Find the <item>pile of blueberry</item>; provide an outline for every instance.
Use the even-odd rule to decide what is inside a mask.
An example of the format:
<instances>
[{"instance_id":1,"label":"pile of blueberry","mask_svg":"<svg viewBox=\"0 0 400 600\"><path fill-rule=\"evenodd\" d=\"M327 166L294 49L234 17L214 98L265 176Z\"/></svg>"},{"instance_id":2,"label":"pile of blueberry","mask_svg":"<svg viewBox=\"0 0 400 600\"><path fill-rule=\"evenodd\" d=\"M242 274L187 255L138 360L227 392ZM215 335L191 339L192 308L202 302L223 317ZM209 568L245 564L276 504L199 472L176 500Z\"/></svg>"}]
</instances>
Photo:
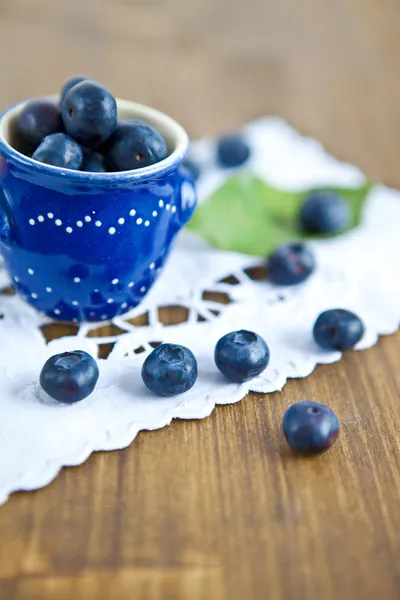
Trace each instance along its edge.
<instances>
[{"instance_id":1,"label":"pile of blueberry","mask_svg":"<svg viewBox=\"0 0 400 600\"><path fill-rule=\"evenodd\" d=\"M95 81L80 76L72 78L62 88L60 104L47 99L32 100L25 105L18 116L16 125L21 146L27 150L26 154L37 161L62 168L92 172L112 172L132 170L148 166L163 160L167 155L166 142L159 132L150 125L137 119L131 119L118 122L117 104L113 95L104 87Z\"/></svg>"}]
</instances>

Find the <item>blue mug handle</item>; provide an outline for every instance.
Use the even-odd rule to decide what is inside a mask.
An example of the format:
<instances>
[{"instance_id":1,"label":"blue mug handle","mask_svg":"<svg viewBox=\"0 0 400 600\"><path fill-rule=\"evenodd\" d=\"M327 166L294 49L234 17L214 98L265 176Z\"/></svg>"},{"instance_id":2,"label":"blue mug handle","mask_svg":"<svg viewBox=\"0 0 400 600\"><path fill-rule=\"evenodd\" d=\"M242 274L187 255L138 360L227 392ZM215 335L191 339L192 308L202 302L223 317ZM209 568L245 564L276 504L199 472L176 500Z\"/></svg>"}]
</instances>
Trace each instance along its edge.
<instances>
[{"instance_id":1,"label":"blue mug handle","mask_svg":"<svg viewBox=\"0 0 400 600\"><path fill-rule=\"evenodd\" d=\"M180 179L180 190L178 194L178 201L177 222L179 227L183 227L191 218L195 210L197 202L197 195L195 182L186 168L182 165L178 168L178 172Z\"/></svg>"},{"instance_id":2,"label":"blue mug handle","mask_svg":"<svg viewBox=\"0 0 400 600\"><path fill-rule=\"evenodd\" d=\"M6 199L4 193L0 187L0 242L7 242L10 237L10 222L8 214L7 205Z\"/></svg>"}]
</instances>

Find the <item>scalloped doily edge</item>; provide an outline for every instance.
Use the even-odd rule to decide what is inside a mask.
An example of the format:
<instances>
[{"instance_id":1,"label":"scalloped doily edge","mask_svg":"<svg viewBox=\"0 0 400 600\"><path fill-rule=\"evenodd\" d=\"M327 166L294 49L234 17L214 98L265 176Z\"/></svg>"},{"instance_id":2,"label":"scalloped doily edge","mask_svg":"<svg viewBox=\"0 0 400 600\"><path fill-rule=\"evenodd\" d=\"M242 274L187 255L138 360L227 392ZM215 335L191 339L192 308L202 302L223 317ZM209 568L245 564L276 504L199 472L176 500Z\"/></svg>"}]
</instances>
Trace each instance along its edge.
<instances>
[{"instance_id":1,"label":"scalloped doily edge","mask_svg":"<svg viewBox=\"0 0 400 600\"><path fill-rule=\"evenodd\" d=\"M121 432L118 432L118 444L106 433L104 440L99 440L95 447L88 444L68 456L56 461L46 461L41 472L35 472L32 484L29 483L29 475L20 473L17 481L10 485L4 487L0 492L0 505L4 504L9 498L12 493L37 490L47 486L54 480L63 468L82 465L94 452L112 451L125 449L131 445L141 431L154 431L170 425L173 419L185 420L194 419L202 419L210 416L216 407L225 405L238 403L251 393L266 395L275 392L281 391L289 379L304 378L312 374L318 365L338 363L342 358L344 354L339 354L335 356L329 355L326 360L315 361L306 372L286 376L280 386L268 391L262 390L263 384L257 385L257 380L238 386L236 393L230 395L228 400L217 396L206 396L203 406L205 410L197 416L185 416L179 414L180 404L175 408L176 414L172 414L167 420L157 425L146 426L141 424L139 428L137 423L130 423L127 427L123 442L121 444ZM360 345L354 349L360 351L373 347L381 336L392 335L399 329L400 319L399 315L398 323L385 327L385 332L375 332L374 340L367 345Z\"/></svg>"}]
</instances>

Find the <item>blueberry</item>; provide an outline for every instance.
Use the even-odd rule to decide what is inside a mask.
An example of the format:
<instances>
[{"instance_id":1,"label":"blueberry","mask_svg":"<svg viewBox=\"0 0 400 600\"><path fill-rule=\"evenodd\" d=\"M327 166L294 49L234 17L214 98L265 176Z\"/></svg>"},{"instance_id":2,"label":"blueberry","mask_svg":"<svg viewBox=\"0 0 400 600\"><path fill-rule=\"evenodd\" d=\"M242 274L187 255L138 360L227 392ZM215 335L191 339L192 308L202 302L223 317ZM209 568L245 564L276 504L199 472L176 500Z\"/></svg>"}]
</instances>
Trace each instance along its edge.
<instances>
[{"instance_id":1,"label":"blueberry","mask_svg":"<svg viewBox=\"0 0 400 600\"><path fill-rule=\"evenodd\" d=\"M40 100L34 100L25 104L18 116L17 123L17 129L19 134L27 141L31 144L37 147L45 137L51 134L64 131L64 128L60 109L55 103L45 99Z\"/></svg>"},{"instance_id":2,"label":"blueberry","mask_svg":"<svg viewBox=\"0 0 400 600\"><path fill-rule=\"evenodd\" d=\"M72 87L73 87L79 83L80 83L89 79L88 77L80 75L71 78L66 82L61 91L61 105L66 95Z\"/></svg>"},{"instance_id":3,"label":"blueberry","mask_svg":"<svg viewBox=\"0 0 400 600\"><path fill-rule=\"evenodd\" d=\"M196 359L192 352L184 346L171 344L162 344L154 350L145 360L142 369L142 378L146 386L153 392L162 396L172 396L183 393L192 388L197 378L198 368Z\"/></svg>"},{"instance_id":4,"label":"blueberry","mask_svg":"<svg viewBox=\"0 0 400 600\"><path fill-rule=\"evenodd\" d=\"M90 355L83 351L78 350L71 352L67 352L50 357L43 367L40 376L40 384L44 391L54 399L62 403L71 404L81 401L92 393L96 385L99 375L99 371L97 363Z\"/></svg>"},{"instance_id":5,"label":"blueberry","mask_svg":"<svg viewBox=\"0 0 400 600\"><path fill-rule=\"evenodd\" d=\"M120 121L119 124L131 123L136 124L144 125L149 124L144 121L140 119L133 117L131 118L125 119Z\"/></svg>"},{"instance_id":6,"label":"blueberry","mask_svg":"<svg viewBox=\"0 0 400 600\"><path fill-rule=\"evenodd\" d=\"M267 345L263 339L258 334L245 330L241 330L226 334L218 342L215 348L215 362L219 370L231 381L241 383L252 379L256 377L265 370L269 362L270 353Z\"/></svg>"},{"instance_id":7,"label":"blueberry","mask_svg":"<svg viewBox=\"0 0 400 600\"><path fill-rule=\"evenodd\" d=\"M99 152L105 156L110 149L112 145L115 140L115 135L111 135L103 144L96 148L96 151ZM130 118L128 119L120 120L118 123L117 128L114 134L116 134L119 129L124 127L129 124L144 125L149 125L141 120L134 118Z\"/></svg>"},{"instance_id":8,"label":"blueberry","mask_svg":"<svg viewBox=\"0 0 400 600\"><path fill-rule=\"evenodd\" d=\"M343 309L331 309L320 314L315 323L313 331L314 338L318 345L329 350L336 350L345 351L355 346L364 335L364 325L358 316L350 311Z\"/></svg>"},{"instance_id":9,"label":"blueberry","mask_svg":"<svg viewBox=\"0 0 400 600\"><path fill-rule=\"evenodd\" d=\"M231 168L241 166L249 159L250 153L250 149L248 145L241 135L237 134L227 135L221 138L220 139L217 144L217 159L222 167Z\"/></svg>"},{"instance_id":10,"label":"blueberry","mask_svg":"<svg viewBox=\"0 0 400 600\"><path fill-rule=\"evenodd\" d=\"M109 138L115 130L117 125L117 107L115 98L108 90L94 81L86 80L72 87L67 93L62 104L62 116L67 133L75 139L81 144L89 148L93 148L99 145Z\"/></svg>"},{"instance_id":11,"label":"blueberry","mask_svg":"<svg viewBox=\"0 0 400 600\"><path fill-rule=\"evenodd\" d=\"M311 401L302 401L296 403L289 408L286 412L283 419L283 431L286 439L290 447L296 452L307 454L315 454L323 452L329 449L335 442L339 434L340 426L338 419L335 413L326 405Z\"/></svg>"},{"instance_id":12,"label":"blueberry","mask_svg":"<svg viewBox=\"0 0 400 600\"><path fill-rule=\"evenodd\" d=\"M107 170L104 163L104 158L102 154L95 152L87 152L84 156L83 164L81 170L89 172L106 172Z\"/></svg>"},{"instance_id":13,"label":"blueberry","mask_svg":"<svg viewBox=\"0 0 400 600\"><path fill-rule=\"evenodd\" d=\"M348 204L344 198L337 194L329 192L313 192L305 200L300 210L300 224L303 231L308 233L323 234L336 233L342 231L348 227L350 222L350 210Z\"/></svg>"},{"instance_id":14,"label":"blueberry","mask_svg":"<svg viewBox=\"0 0 400 600\"><path fill-rule=\"evenodd\" d=\"M298 284L306 280L314 270L315 266L315 259L313 253L305 244L300 242L281 245L268 259L268 270L270 282L280 285L291 285Z\"/></svg>"},{"instance_id":15,"label":"blueberry","mask_svg":"<svg viewBox=\"0 0 400 600\"><path fill-rule=\"evenodd\" d=\"M192 160L188 158L183 162L183 167L188 171L192 178L196 181L200 178L201 170L198 164Z\"/></svg>"},{"instance_id":16,"label":"blueberry","mask_svg":"<svg viewBox=\"0 0 400 600\"><path fill-rule=\"evenodd\" d=\"M48 136L44 139L32 156L33 159L43 163L63 168L75 170L79 170L82 164L83 156L82 150L78 143L67 135L62 133L57 133Z\"/></svg>"},{"instance_id":17,"label":"blueberry","mask_svg":"<svg viewBox=\"0 0 400 600\"><path fill-rule=\"evenodd\" d=\"M107 148L105 159L109 171L123 171L136 169L148 166L163 160L167 155L167 149L165 141L158 131L157 131L150 125L132 120L120 123L117 129L107 144Z\"/></svg>"}]
</instances>

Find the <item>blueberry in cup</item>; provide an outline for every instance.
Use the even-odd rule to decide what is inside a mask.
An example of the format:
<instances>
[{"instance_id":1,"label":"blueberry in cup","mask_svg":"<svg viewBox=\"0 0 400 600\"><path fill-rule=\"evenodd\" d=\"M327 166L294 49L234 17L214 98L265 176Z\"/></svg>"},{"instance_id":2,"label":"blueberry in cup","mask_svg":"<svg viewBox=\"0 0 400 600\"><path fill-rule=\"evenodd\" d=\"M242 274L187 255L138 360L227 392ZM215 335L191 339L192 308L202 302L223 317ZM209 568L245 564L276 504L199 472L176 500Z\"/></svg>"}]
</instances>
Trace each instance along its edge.
<instances>
[{"instance_id":1,"label":"blueberry in cup","mask_svg":"<svg viewBox=\"0 0 400 600\"><path fill-rule=\"evenodd\" d=\"M46 99L40 99L28 102L19 113L17 121L17 131L24 140L36 148L46 136L53 134L65 131L60 109L53 101Z\"/></svg>"},{"instance_id":2,"label":"blueberry in cup","mask_svg":"<svg viewBox=\"0 0 400 600\"><path fill-rule=\"evenodd\" d=\"M156 129L150 125L132 120L120 123L116 130L107 143L107 149L105 155L105 162L109 171L115 172L136 169L146 167L163 160L167 155L167 149L165 141Z\"/></svg>"},{"instance_id":3,"label":"blueberry in cup","mask_svg":"<svg viewBox=\"0 0 400 600\"><path fill-rule=\"evenodd\" d=\"M83 163L81 169L82 171L102 173L100 172L108 172L104 163L104 157L100 152L95 152L85 151L83 158Z\"/></svg>"},{"instance_id":4,"label":"blueberry in cup","mask_svg":"<svg viewBox=\"0 0 400 600\"><path fill-rule=\"evenodd\" d=\"M107 140L115 130L117 126L117 105L114 96L103 86L93 81L85 80L70 88L63 100L61 110L66 132L79 143L84 146L90 148L94 148Z\"/></svg>"},{"instance_id":5,"label":"blueberry in cup","mask_svg":"<svg viewBox=\"0 0 400 600\"><path fill-rule=\"evenodd\" d=\"M39 146L32 155L33 159L46 164L63 168L74 170L80 170L83 160L83 155L81 147L78 143L69 136L63 133L55 133L44 138Z\"/></svg>"},{"instance_id":6,"label":"blueberry in cup","mask_svg":"<svg viewBox=\"0 0 400 600\"><path fill-rule=\"evenodd\" d=\"M78 75L69 79L64 85L61 91L61 105L66 95L72 87L73 87L79 83L80 83L87 80L91 80L91 78L82 75Z\"/></svg>"}]
</instances>

